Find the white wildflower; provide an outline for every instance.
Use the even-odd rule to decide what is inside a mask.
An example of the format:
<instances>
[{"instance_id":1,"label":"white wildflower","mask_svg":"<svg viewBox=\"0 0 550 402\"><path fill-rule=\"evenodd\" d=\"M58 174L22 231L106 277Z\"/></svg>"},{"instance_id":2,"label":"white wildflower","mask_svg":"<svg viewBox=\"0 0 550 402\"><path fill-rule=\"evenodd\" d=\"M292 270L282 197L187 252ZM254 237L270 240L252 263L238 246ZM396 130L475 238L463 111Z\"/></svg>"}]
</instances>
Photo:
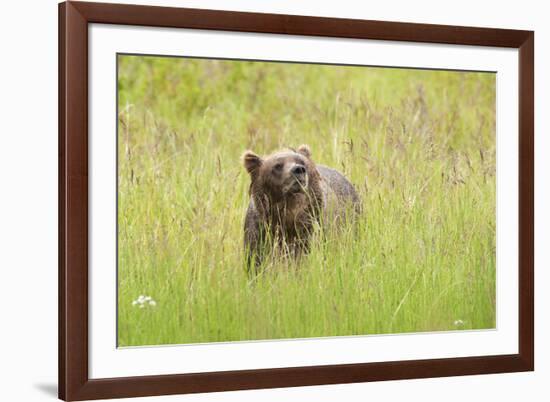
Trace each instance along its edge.
<instances>
[{"instance_id":1,"label":"white wildflower","mask_svg":"<svg viewBox=\"0 0 550 402\"><path fill-rule=\"evenodd\" d=\"M456 327L460 327L464 326L465 322L463 320L459 319L454 321L454 326Z\"/></svg>"},{"instance_id":2,"label":"white wildflower","mask_svg":"<svg viewBox=\"0 0 550 402\"><path fill-rule=\"evenodd\" d=\"M141 309L145 308L148 306L155 307L157 303L156 302L151 296L139 295L139 296L136 300L132 301L132 306L136 307L136 306Z\"/></svg>"}]
</instances>

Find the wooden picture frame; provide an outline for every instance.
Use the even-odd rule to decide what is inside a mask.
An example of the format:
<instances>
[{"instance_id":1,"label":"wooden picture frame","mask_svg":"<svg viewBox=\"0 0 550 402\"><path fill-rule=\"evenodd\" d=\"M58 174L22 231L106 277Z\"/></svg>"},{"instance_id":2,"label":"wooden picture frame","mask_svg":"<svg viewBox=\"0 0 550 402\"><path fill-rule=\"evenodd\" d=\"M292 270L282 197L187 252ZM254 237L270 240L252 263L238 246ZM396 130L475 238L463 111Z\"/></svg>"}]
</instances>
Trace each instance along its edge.
<instances>
[{"instance_id":1,"label":"wooden picture frame","mask_svg":"<svg viewBox=\"0 0 550 402\"><path fill-rule=\"evenodd\" d=\"M66 400L78 400L285 387L450 376L527 371L534 370L534 61L534 32L526 31L327 18L145 6L75 2L59 4L59 398ZM88 211L88 25L92 23L198 29L398 41L502 47L519 49L519 259L519 354L506 355L283 368L101 379L90 379L88 371Z\"/></svg>"}]
</instances>

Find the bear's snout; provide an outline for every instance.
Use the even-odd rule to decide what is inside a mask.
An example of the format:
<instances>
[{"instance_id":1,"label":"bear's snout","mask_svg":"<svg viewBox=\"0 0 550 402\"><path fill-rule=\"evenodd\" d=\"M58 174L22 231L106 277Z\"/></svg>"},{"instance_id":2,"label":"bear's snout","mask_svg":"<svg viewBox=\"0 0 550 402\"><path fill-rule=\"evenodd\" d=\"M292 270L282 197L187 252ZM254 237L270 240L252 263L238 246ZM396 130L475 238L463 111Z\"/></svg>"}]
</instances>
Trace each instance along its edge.
<instances>
[{"instance_id":1,"label":"bear's snout","mask_svg":"<svg viewBox=\"0 0 550 402\"><path fill-rule=\"evenodd\" d=\"M300 163L293 163L288 169L289 175L286 177L285 182L286 183L283 187L283 193L296 193L305 191L308 185L308 179L307 170L305 166Z\"/></svg>"},{"instance_id":2,"label":"bear's snout","mask_svg":"<svg viewBox=\"0 0 550 402\"><path fill-rule=\"evenodd\" d=\"M304 175L306 173L306 169L305 166L298 164L297 164L291 168L291 173L296 176Z\"/></svg>"}]
</instances>

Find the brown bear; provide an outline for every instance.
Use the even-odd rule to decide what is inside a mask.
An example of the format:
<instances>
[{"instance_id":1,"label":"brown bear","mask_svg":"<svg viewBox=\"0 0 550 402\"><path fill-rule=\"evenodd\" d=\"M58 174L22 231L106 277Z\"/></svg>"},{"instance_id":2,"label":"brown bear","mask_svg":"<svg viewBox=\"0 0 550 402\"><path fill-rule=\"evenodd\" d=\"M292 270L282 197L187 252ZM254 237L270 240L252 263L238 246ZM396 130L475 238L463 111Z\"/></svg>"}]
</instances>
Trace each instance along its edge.
<instances>
[{"instance_id":1,"label":"brown bear","mask_svg":"<svg viewBox=\"0 0 550 402\"><path fill-rule=\"evenodd\" d=\"M301 145L297 150L289 149L276 152L266 157L262 158L251 151L246 151L243 156L243 163L251 178L250 191L250 200L245 218L244 231L244 242L249 268L257 268L261 263L265 255L276 248L284 253L296 256L309 249L309 239L316 225L325 227L339 221L346 216L346 212L351 210L354 215L360 211L360 199L353 185L337 170L313 163L308 145Z\"/></svg>"}]
</instances>

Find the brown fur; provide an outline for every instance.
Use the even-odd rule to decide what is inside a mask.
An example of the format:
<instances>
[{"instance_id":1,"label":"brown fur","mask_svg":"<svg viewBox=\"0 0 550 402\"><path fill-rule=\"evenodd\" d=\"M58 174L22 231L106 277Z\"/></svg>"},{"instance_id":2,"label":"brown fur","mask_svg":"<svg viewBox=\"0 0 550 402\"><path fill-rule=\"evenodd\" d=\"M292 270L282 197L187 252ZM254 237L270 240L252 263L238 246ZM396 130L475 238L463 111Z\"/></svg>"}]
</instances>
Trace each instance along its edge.
<instances>
[{"instance_id":1,"label":"brown fur","mask_svg":"<svg viewBox=\"0 0 550 402\"><path fill-rule=\"evenodd\" d=\"M250 201L245 220L244 235L245 246L250 264L256 266L260 264L265 254L275 246L287 254L295 255L308 250L311 233L322 214L326 217L330 205L337 215L347 201L355 204L359 210L359 199L353 187L345 177L335 170L315 164L311 157L311 151L307 145L302 145L296 150L291 149L277 152L263 158L250 151L246 151L243 156L243 163L251 178L250 191Z\"/></svg>"}]
</instances>

